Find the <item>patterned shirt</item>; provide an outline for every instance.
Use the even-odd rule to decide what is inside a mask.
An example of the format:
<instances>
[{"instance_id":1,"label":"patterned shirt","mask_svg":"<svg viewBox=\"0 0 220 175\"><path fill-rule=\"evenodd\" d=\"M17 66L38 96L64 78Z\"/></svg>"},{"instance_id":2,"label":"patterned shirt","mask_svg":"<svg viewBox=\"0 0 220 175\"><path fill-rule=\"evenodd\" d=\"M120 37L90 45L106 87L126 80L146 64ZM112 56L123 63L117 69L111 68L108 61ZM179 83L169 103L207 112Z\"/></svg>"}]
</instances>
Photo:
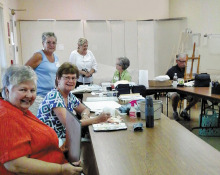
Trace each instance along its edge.
<instances>
[{"instance_id":1,"label":"patterned shirt","mask_svg":"<svg viewBox=\"0 0 220 175\"><path fill-rule=\"evenodd\" d=\"M68 98L67 106L65 105L63 97L57 89L53 89L47 94L41 104L40 104L38 112L37 117L38 118L46 124L54 129L57 134L58 138L65 138L66 136L66 129L60 121L53 110L53 108L59 107L64 108L68 108L72 113L74 110L74 108L78 107L80 103L80 101L71 93L69 93Z\"/></svg>"}]
</instances>

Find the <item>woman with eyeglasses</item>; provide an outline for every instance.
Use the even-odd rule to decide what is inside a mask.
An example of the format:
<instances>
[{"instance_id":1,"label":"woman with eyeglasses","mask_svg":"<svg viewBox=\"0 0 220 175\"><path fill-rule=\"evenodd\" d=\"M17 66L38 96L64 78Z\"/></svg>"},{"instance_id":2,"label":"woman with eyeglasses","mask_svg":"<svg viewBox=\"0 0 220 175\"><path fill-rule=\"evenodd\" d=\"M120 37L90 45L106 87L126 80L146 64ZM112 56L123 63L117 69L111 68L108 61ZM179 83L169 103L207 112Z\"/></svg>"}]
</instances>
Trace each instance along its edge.
<instances>
[{"instance_id":1,"label":"woman with eyeglasses","mask_svg":"<svg viewBox=\"0 0 220 175\"><path fill-rule=\"evenodd\" d=\"M77 50L72 51L70 55L69 62L76 65L79 71L79 78L77 82L76 87L77 87L84 84L87 85L91 84L93 82L93 78L92 76L96 71L97 73L97 63L95 58L93 54L89 49L88 51L88 40L84 38L80 38L78 41L78 46ZM81 94L77 94L77 96L81 101L83 97L83 95Z\"/></svg>"},{"instance_id":2,"label":"woman with eyeglasses","mask_svg":"<svg viewBox=\"0 0 220 175\"><path fill-rule=\"evenodd\" d=\"M74 65L70 63L66 62L61 65L58 69L56 76L56 88L52 90L46 95L44 99L40 105L37 116L39 119L54 129L58 137L60 142L60 146L62 146L65 140L66 136L66 107L72 112L81 115L82 126L87 126L93 124L107 121L111 114L105 113L101 113L98 117L94 118L90 118L90 113L89 109L84 106L71 92L75 87L79 74L78 68Z\"/></svg>"},{"instance_id":3,"label":"woman with eyeglasses","mask_svg":"<svg viewBox=\"0 0 220 175\"><path fill-rule=\"evenodd\" d=\"M130 62L128 58L124 57L119 57L116 62L116 69L117 69L114 74L113 77L113 78L112 82L114 83L118 81L123 80L131 81L131 76L129 72L128 73L127 68L130 66Z\"/></svg>"},{"instance_id":4,"label":"woman with eyeglasses","mask_svg":"<svg viewBox=\"0 0 220 175\"><path fill-rule=\"evenodd\" d=\"M36 115L40 103L48 92L55 87L55 79L57 70L59 66L59 62L58 57L53 53L56 49L57 39L56 35L52 32L44 32L42 35L42 41L43 49L37 52L29 59L25 65L32 67L36 73L38 78L37 83L37 97L34 104L32 105L30 109L34 115Z\"/></svg>"}]
</instances>

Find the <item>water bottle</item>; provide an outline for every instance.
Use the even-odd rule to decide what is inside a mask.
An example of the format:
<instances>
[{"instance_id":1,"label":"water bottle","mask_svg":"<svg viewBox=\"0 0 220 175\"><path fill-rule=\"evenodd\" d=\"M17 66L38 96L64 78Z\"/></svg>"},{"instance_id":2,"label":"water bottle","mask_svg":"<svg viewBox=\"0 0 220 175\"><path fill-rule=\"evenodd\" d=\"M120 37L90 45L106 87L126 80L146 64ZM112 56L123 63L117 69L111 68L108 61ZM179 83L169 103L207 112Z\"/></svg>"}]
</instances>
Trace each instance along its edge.
<instances>
[{"instance_id":1,"label":"water bottle","mask_svg":"<svg viewBox=\"0 0 220 175\"><path fill-rule=\"evenodd\" d=\"M178 80L177 74L178 73L175 73L173 79L173 87L176 88L177 88L177 83L178 85L177 78Z\"/></svg>"},{"instance_id":2,"label":"water bottle","mask_svg":"<svg viewBox=\"0 0 220 175\"><path fill-rule=\"evenodd\" d=\"M154 126L154 112L153 103L153 99L150 97L146 97L145 107L145 111L146 127L149 128L153 128Z\"/></svg>"}]
</instances>

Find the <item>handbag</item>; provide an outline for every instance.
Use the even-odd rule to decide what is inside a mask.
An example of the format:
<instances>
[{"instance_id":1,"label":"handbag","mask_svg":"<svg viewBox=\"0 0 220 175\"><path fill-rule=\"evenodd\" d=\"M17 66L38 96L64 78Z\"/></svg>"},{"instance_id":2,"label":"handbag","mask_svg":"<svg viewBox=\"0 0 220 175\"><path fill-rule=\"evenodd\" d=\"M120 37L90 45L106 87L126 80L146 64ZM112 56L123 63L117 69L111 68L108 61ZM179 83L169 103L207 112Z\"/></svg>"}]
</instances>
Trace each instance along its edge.
<instances>
[{"instance_id":1,"label":"handbag","mask_svg":"<svg viewBox=\"0 0 220 175\"><path fill-rule=\"evenodd\" d=\"M211 79L210 80L210 75L206 73L202 73L200 74L196 74L195 77L195 81L194 86L197 87L209 87Z\"/></svg>"},{"instance_id":2,"label":"handbag","mask_svg":"<svg viewBox=\"0 0 220 175\"><path fill-rule=\"evenodd\" d=\"M219 119L219 114L214 110L207 110L205 114L199 119L202 120L201 125L201 127L219 127L219 122L218 117ZM202 136L220 136L220 128L208 128L204 129L199 129L199 135Z\"/></svg>"}]
</instances>

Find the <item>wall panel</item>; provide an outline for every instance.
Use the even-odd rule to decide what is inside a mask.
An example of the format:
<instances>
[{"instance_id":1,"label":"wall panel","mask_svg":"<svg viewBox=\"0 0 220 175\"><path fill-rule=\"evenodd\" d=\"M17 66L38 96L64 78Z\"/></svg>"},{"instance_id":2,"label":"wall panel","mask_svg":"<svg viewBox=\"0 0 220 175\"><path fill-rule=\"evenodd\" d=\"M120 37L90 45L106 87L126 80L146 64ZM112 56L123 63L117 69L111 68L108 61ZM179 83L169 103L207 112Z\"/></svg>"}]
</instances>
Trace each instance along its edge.
<instances>
[{"instance_id":1,"label":"wall panel","mask_svg":"<svg viewBox=\"0 0 220 175\"><path fill-rule=\"evenodd\" d=\"M89 48L94 54L97 60L99 69L95 77L101 81L111 81L111 79L115 70L115 66L116 58L122 56L126 56L130 59L131 65L128 69L132 75L132 81L138 82L138 70L143 69L149 71L149 79L152 79L156 76L164 74L171 65L169 65L171 59L177 49L179 36L186 23L184 20L149 21L131 21L113 20L109 21L101 20L96 21L20 21L20 36L22 48L22 54L23 64L37 51L42 48L41 37L42 33L46 31L52 31L56 33L58 40L56 54L58 55L61 64L66 61L68 61L71 51L77 49L77 42L80 37L84 37L88 39L89 43Z\"/></svg>"},{"instance_id":2,"label":"wall panel","mask_svg":"<svg viewBox=\"0 0 220 175\"><path fill-rule=\"evenodd\" d=\"M107 21L86 21L84 25L85 38L87 38L89 43L89 48L93 53L98 63L104 64L111 64L111 36L109 28L106 22Z\"/></svg>"},{"instance_id":3,"label":"wall panel","mask_svg":"<svg viewBox=\"0 0 220 175\"><path fill-rule=\"evenodd\" d=\"M118 57L125 56L125 22L123 21L112 21L110 22L111 30L111 47L112 55L111 53L112 66L115 66L116 60Z\"/></svg>"}]
</instances>

